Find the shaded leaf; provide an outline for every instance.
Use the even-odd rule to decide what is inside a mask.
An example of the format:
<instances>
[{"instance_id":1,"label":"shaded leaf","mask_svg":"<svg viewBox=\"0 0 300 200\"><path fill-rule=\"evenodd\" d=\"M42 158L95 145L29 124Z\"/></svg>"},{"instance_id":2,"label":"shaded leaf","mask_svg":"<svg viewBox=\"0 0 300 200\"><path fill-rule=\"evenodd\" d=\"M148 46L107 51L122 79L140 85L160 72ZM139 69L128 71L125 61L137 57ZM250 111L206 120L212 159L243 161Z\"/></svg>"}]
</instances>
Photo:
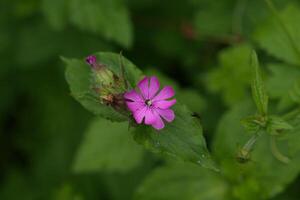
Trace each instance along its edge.
<instances>
[{"instance_id":1,"label":"shaded leaf","mask_svg":"<svg viewBox=\"0 0 300 200\"><path fill-rule=\"evenodd\" d=\"M70 10L70 19L72 23L80 28L100 35L109 40L112 40L116 42L125 47L131 46L132 40L132 25L130 20L128 11L121 0L109 0L111 1L103 0L70 0L69 8Z\"/></svg>"},{"instance_id":2,"label":"shaded leaf","mask_svg":"<svg viewBox=\"0 0 300 200\"><path fill-rule=\"evenodd\" d=\"M220 200L225 199L225 195L227 191L227 186L225 182L219 174L203 168L188 164L174 164L161 167L155 170L150 174L140 186L137 191L134 199L141 200L139 199L148 200L183 200L181 199L190 200L200 199L203 200L212 200L216 199Z\"/></svg>"},{"instance_id":3,"label":"shaded leaf","mask_svg":"<svg viewBox=\"0 0 300 200\"><path fill-rule=\"evenodd\" d=\"M137 166L141 162L143 155L142 149L137 146L129 136L128 126L127 122L118 123L114 123L104 119L97 119L92 121L88 129L85 134L83 142L80 146L76 156L75 161L73 168L76 173L88 172L113 171L122 172L127 171Z\"/></svg>"}]
</instances>

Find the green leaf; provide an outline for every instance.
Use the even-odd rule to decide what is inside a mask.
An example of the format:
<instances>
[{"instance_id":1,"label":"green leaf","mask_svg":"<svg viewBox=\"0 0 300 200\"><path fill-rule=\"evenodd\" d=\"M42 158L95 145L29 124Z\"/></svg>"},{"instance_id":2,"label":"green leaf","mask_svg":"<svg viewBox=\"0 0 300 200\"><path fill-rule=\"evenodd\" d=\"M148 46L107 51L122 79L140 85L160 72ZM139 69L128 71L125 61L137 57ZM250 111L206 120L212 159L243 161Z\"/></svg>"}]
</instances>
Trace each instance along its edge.
<instances>
[{"instance_id":1,"label":"green leaf","mask_svg":"<svg viewBox=\"0 0 300 200\"><path fill-rule=\"evenodd\" d=\"M139 199L148 200L193 200L197 199L206 200L212 200L216 199L220 200L225 199L225 195L227 191L227 186L225 182L222 178L220 174L213 172L209 170L188 164L174 164L172 165L168 165L157 169L147 177L145 181L141 184L136 193L134 199L141 200Z\"/></svg>"},{"instance_id":2,"label":"green leaf","mask_svg":"<svg viewBox=\"0 0 300 200\"><path fill-rule=\"evenodd\" d=\"M293 129L293 128L290 124L280 117L276 116L270 116L269 118L268 116L267 128L267 132L272 135L278 135L282 132L284 131Z\"/></svg>"},{"instance_id":3,"label":"green leaf","mask_svg":"<svg viewBox=\"0 0 300 200\"><path fill-rule=\"evenodd\" d=\"M124 172L134 168L139 165L141 161L143 156L143 152L141 148L137 145L134 142L130 137L128 129L128 122L122 122L116 123L108 121L104 119L95 119L90 125L84 136L84 138L81 144L77 153L73 168L76 173L89 172L109 171Z\"/></svg>"},{"instance_id":4,"label":"green leaf","mask_svg":"<svg viewBox=\"0 0 300 200\"><path fill-rule=\"evenodd\" d=\"M247 117L241 120L241 123L244 127L246 131L252 134L254 134L258 132L261 127L259 123L257 123L258 121L258 116L251 116Z\"/></svg>"},{"instance_id":5,"label":"green leaf","mask_svg":"<svg viewBox=\"0 0 300 200\"><path fill-rule=\"evenodd\" d=\"M84 59L71 59L63 58L63 61L67 64L66 73L66 79L70 87L71 95L78 101L88 110L95 114L107 119L114 121L124 121L128 119L117 112L111 107L101 104L98 98L94 93L92 89L91 80L91 71L89 66L85 63ZM100 61L117 74L120 74L120 55L112 53L103 53L96 53L97 59ZM140 78L142 74L130 61L123 57L123 61L125 70L125 75L130 85L134 86Z\"/></svg>"},{"instance_id":6,"label":"green leaf","mask_svg":"<svg viewBox=\"0 0 300 200\"><path fill-rule=\"evenodd\" d=\"M278 149L285 155L289 157L291 161L287 164L284 164L276 158L270 145L271 137L269 134L262 134L257 140L248 162L241 164L237 162L236 156L241 146L249 139L249 135L245 134L243 129L239 123L240 119L250 114L254 109L250 102L243 102L245 103L238 104L223 116L219 125L218 128L213 145L213 151L220 163L225 176L233 185L234 196L238 199L250 200L255 199L268 199L283 191L285 187L293 181L297 176L299 172L300 160L299 136L300 131L299 124L293 129L286 132L286 137L276 140ZM287 121L293 126L300 120L299 116L291 118L298 118L298 121L293 122Z\"/></svg>"},{"instance_id":7,"label":"green leaf","mask_svg":"<svg viewBox=\"0 0 300 200\"><path fill-rule=\"evenodd\" d=\"M299 104L300 102L300 75L295 81L292 88L289 92L289 96L292 100L293 101Z\"/></svg>"},{"instance_id":8,"label":"green leaf","mask_svg":"<svg viewBox=\"0 0 300 200\"><path fill-rule=\"evenodd\" d=\"M219 57L219 67L214 69L209 72L206 84L209 90L216 93L220 92L226 104L230 106L246 98L247 96L247 88L250 84L251 80L250 76L251 72L249 65L249 59L251 52L251 47L247 44L243 44L231 47L224 50L220 52Z\"/></svg>"},{"instance_id":9,"label":"green leaf","mask_svg":"<svg viewBox=\"0 0 300 200\"><path fill-rule=\"evenodd\" d=\"M256 53L255 54L254 50L251 56L251 67L253 71L253 78L251 86L252 90L252 95L258 111L260 113L259 114L263 115L263 116L267 114L268 106L268 97L266 91L265 86L260 69Z\"/></svg>"},{"instance_id":10,"label":"green leaf","mask_svg":"<svg viewBox=\"0 0 300 200\"><path fill-rule=\"evenodd\" d=\"M192 113L186 107L178 103L173 107L176 116L174 121L172 123L168 123L164 129L157 131L151 127L140 126L133 130L134 138L137 142L142 144L148 149L154 152L160 153L172 156L179 159L195 163L207 168L218 170L215 165L207 149L205 139L202 134L202 127L197 118L192 117Z\"/></svg>"},{"instance_id":11,"label":"green leaf","mask_svg":"<svg viewBox=\"0 0 300 200\"><path fill-rule=\"evenodd\" d=\"M299 35L300 27L299 23L300 19L300 9L295 4L290 4L281 11L274 16L270 17L266 22L261 24L257 29L254 35L254 39L257 41L260 46L272 55L289 63L292 64L300 65L300 45L298 41L300 40L300 33Z\"/></svg>"},{"instance_id":12,"label":"green leaf","mask_svg":"<svg viewBox=\"0 0 300 200\"><path fill-rule=\"evenodd\" d=\"M293 103L294 99L296 93L296 85L299 78L300 80L300 70L293 66L291 66L283 64L269 64L267 67L271 72L270 76L267 81L266 83L268 91L270 98L279 100L278 104L278 108L280 109L284 109L289 107L294 104Z\"/></svg>"},{"instance_id":13,"label":"green leaf","mask_svg":"<svg viewBox=\"0 0 300 200\"><path fill-rule=\"evenodd\" d=\"M112 40L116 42L125 47L130 47L132 43L132 25L130 20L128 11L122 1L118 0L70 0L69 8L70 10L70 19L72 23L80 28L100 35L108 40Z\"/></svg>"}]
</instances>

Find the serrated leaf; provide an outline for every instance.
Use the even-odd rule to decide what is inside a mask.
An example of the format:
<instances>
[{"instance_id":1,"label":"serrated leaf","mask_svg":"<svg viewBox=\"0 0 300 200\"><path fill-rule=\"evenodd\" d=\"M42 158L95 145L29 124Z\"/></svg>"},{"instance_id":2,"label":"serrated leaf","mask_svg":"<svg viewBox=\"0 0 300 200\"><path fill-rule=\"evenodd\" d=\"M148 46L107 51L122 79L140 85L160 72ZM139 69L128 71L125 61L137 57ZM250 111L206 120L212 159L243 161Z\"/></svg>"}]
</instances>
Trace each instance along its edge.
<instances>
[{"instance_id":1,"label":"serrated leaf","mask_svg":"<svg viewBox=\"0 0 300 200\"><path fill-rule=\"evenodd\" d=\"M272 55L289 63L292 64L300 65L300 45L298 41L300 40L300 23L299 25L300 17L300 11L299 7L293 4L289 4L291 5L286 6L283 10L278 13L279 19L275 16L270 17L266 22L261 24L257 29L254 35L255 40L258 42L261 47L267 51Z\"/></svg>"},{"instance_id":2,"label":"serrated leaf","mask_svg":"<svg viewBox=\"0 0 300 200\"><path fill-rule=\"evenodd\" d=\"M217 92L221 93L225 103L230 106L244 99L247 95L247 86L248 88L251 81L250 75L251 71L249 64L249 57L251 53L251 47L247 44L243 44L235 46L222 50L218 56L219 62L219 66L208 73L207 81L206 84L208 89L213 92Z\"/></svg>"},{"instance_id":3,"label":"serrated leaf","mask_svg":"<svg viewBox=\"0 0 300 200\"><path fill-rule=\"evenodd\" d=\"M137 128L133 131L134 139L139 143L144 145L148 149L154 152L160 153L172 156L178 159L195 163L207 168L218 170L215 165L207 149L205 139L202 134L202 127L197 118L192 117L192 113L188 110L186 106L180 105L178 102L174 107L174 111L176 116L174 121L172 123L166 124L166 127L158 132L151 127L146 127L142 126Z\"/></svg>"},{"instance_id":4,"label":"serrated leaf","mask_svg":"<svg viewBox=\"0 0 300 200\"><path fill-rule=\"evenodd\" d=\"M134 142L130 137L128 129L128 122L122 122L114 123L104 119L95 119L90 125L84 136L84 140L80 146L76 156L73 168L76 173L98 172L101 171L120 172L124 172L134 168L141 162L143 156L143 152L141 148L137 145Z\"/></svg>"},{"instance_id":5,"label":"serrated leaf","mask_svg":"<svg viewBox=\"0 0 300 200\"><path fill-rule=\"evenodd\" d=\"M238 199L250 200L255 199L268 199L283 191L285 187L295 179L299 173L300 159L299 139L295 139L299 136L299 125L286 133L287 138L283 139L277 140L278 149L291 160L288 164L284 164L275 157L270 146L270 140L272 136L268 134L261 134L256 143L253 150L250 155L250 159L247 163L239 164L236 158L237 153L242 145L249 139L249 135L245 134L243 128L239 123L240 119L252 113L255 108L251 104L250 102L243 102L245 103L238 104L223 116L217 130L213 146L213 152L221 164L225 177L233 183L234 196ZM290 124L294 126L294 122Z\"/></svg>"},{"instance_id":6,"label":"serrated leaf","mask_svg":"<svg viewBox=\"0 0 300 200\"><path fill-rule=\"evenodd\" d=\"M130 20L128 11L122 1L118 0L70 0L69 6L70 18L71 22L75 25L82 29L98 34L107 39L112 40L116 42L125 47L131 46L132 40L132 25Z\"/></svg>"},{"instance_id":7,"label":"serrated leaf","mask_svg":"<svg viewBox=\"0 0 300 200\"><path fill-rule=\"evenodd\" d=\"M256 53L255 54L254 50L251 56L251 67L253 71L253 75L251 87L252 89L252 95L258 111L260 115L265 115L267 114L268 106L268 97L266 92L265 85L263 80Z\"/></svg>"},{"instance_id":8,"label":"serrated leaf","mask_svg":"<svg viewBox=\"0 0 300 200\"><path fill-rule=\"evenodd\" d=\"M270 96L270 98L279 100L278 104L278 108L281 109L285 109L293 105L293 95L295 91L295 85L297 84L297 80L300 79L300 70L293 66L291 66L284 64L276 64L272 63L267 66L271 73L266 83L267 85L268 92Z\"/></svg>"},{"instance_id":9,"label":"serrated leaf","mask_svg":"<svg viewBox=\"0 0 300 200\"><path fill-rule=\"evenodd\" d=\"M197 199L206 200L214 200L216 199L221 200L226 198L225 195L227 191L227 186L225 182L222 178L220 174L210 171L209 170L188 164L174 164L172 165L168 165L157 169L147 177L145 181L141 184L136 193L134 199L139 200L141 199L146 200L193 200Z\"/></svg>"},{"instance_id":10,"label":"serrated leaf","mask_svg":"<svg viewBox=\"0 0 300 200\"><path fill-rule=\"evenodd\" d=\"M89 66L85 63L84 59L71 59L63 58L63 61L67 64L66 73L66 79L70 87L71 95L78 101L88 110L97 115L99 115L107 119L114 121L124 121L128 119L117 112L111 107L101 104L98 97L94 93L92 89L91 80L91 71ZM115 73L117 74L121 74L120 69L120 55L112 53L103 53L96 53L97 59L103 63ZM129 84L134 86L141 76L141 72L128 60L123 57L123 62L125 70L125 74L126 78L129 82Z\"/></svg>"}]
</instances>

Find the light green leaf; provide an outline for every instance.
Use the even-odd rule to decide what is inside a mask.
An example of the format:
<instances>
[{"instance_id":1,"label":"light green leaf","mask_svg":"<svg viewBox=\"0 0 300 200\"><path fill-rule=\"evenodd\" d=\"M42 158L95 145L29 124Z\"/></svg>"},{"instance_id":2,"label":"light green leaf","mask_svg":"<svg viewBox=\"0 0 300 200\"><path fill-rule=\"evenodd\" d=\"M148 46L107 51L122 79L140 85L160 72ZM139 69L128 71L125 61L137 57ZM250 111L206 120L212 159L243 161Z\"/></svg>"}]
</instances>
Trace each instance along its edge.
<instances>
[{"instance_id":1,"label":"light green leaf","mask_svg":"<svg viewBox=\"0 0 300 200\"><path fill-rule=\"evenodd\" d=\"M256 53L255 54L254 50L251 56L251 67L253 71L253 78L251 86L252 90L252 95L258 111L260 113L259 114L263 115L263 116L267 114L268 106L268 98L265 87L265 84L263 80Z\"/></svg>"},{"instance_id":2,"label":"light green leaf","mask_svg":"<svg viewBox=\"0 0 300 200\"><path fill-rule=\"evenodd\" d=\"M290 124L280 117L276 116L270 116L269 118L268 116L267 128L267 132L272 135L278 135L282 132L284 131L293 129L293 128Z\"/></svg>"},{"instance_id":3,"label":"light green leaf","mask_svg":"<svg viewBox=\"0 0 300 200\"><path fill-rule=\"evenodd\" d=\"M195 200L197 199L202 200L220 200L225 199L225 195L227 191L227 186L221 175L212 171L192 165L188 164L174 164L172 165L168 165L157 169L147 177L145 181L141 184L136 193L134 199L139 200L143 199L144 200Z\"/></svg>"},{"instance_id":4,"label":"light green leaf","mask_svg":"<svg viewBox=\"0 0 300 200\"><path fill-rule=\"evenodd\" d=\"M141 148L137 145L134 142L130 136L128 129L128 123L124 122L114 123L104 119L97 119L92 121L89 127L84 136L83 141L79 148L73 167L74 171L78 173L87 172L111 171L122 172L132 169L140 164L143 156L143 152Z\"/></svg>"},{"instance_id":5,"label":"light green leaf","mask_svg":"<svg viewBox=\"0 0 300 200\"><path fill-rule=\"evenodd\" d=\"M258 138L248 162L242 164L237 162L236 155L240 148L250 137L244 131L242 127L239 123L240 119L243 118L253 112L254 108L249 101L237 105L224 115L218 127L213 146L213 152L221 164L225 177L233 183L233 188L234 194L237 199L251 200L256 199L268 199L283 191L287 185L293 181L298 175L300 168L300 152L299 145L300 140L296 139L299 135L299 124L293 129L286 132L286 138L276 139L277 147L282 153L290 158L290 162L285 164L278 160L275 156L271 146L271 137L275 137L264 133ZM288 121L293 127L296 122L292 122Z\"/></svg>"},{"instance_id":6,"label":"light green leaf","mask_svg":"<svg viewBox=\"0 0 300 200\"><path fill-rule=\"evenodd\" d=\"M132 43L132 25L130 20L128 11L122 1L118 0L70 0L69 9L70 15L70 19L72 23L82 29L98 34L107 39L112 40L116 42L125 47L130 47Z\"/></svg>"},{"instance_id":7,"label":"light green leaf","mask_svg":"<svg viewBox=\"0 0 300 200\"><path fill-rule=\"evenodd\" d=\"M101 104L99 99L94 93L92 89L91 80L91 71L89 66L85 63L84 59L71 59L63 58L63 61L67 64L66 73L66 79L69 84L72 96L78 101L88 110L92 112L97 115L101 116L107 119L114 121L123 121L128 120L124 116L117 112L111 107ZM96 53L97 59L100 61L117 74L120 74L120 58L118 54L110 53ZM125 75L130 85L134 86L140 78L141 73L130 61L123 57L123 61L125 70Z\"/></svg>"},{"instance_id":8,"label":"light green leaf","mask_svg":"<svg viewBox=\"0 0 300 200\"><path fill-rule=\"evenodd\" d=\"M275 16L270 17L266 22L261 24L257 29L254 35L254 39L258 42L260 46L272 55L289 63L292 64L300 65L300 45L298 41L300 40L300 10L295 4L290 4L280 11L278 15L280 20Z\"/></svg>"},{"instance_id":9,"label":"light green leaf","mask_svg":"<svg viewBox=\"0 0 300 200\"><path fill-rule=\"evenodd\" d=\"M246 98L247 96L247 88L250 84L251 80L250 76L251 72L249 65L249 59L251 52L251 47L247 44L242 44L237 46L231 47L224 50L219 54L219 67L214 69L209 72L206 84L209 90L216 93L219 92L221 93L224 100L227 105L233 105L238 102Z\"/></svg>"},{"instance_id":10,"label":"light green leaf","mask_svg":"<svg viewBox=\"0 0 300 200\"><path fill-rule=\"evenodd\" d=\"M182 160L192 162L200 165L207 168L218 170L215 165L211 158L206 145L205 139L202 134L202 127L197 118L192 117L192 113L188 110L186 106L181 105L178 103L173 107L176 116L174 121L172 123L168 123L164 129L157 131L151 127L143 127L145 126L138 127L133 131L134 137L137 142L143 144L144 146L152 151L169 155Z\"/></svg>"},{"instance_id":11,"label":"light green leaf","mask_svg":"<svg viewBox=\"0 0 300 200\"><path fill-rule=\"evenodd\" d=\"M300 76L296 78L298 79L296 80L295 81L292 88L289 92L289 96L293 102L295 102L299 104L300 102Z\"/></svg>"},{"instance_id":12,"label":"light green leaf","mask_svg":"<svg viewBox=\"0 0 300 200\"><path fill-rule=\"evenodd\" d=\"M269 64L267 67L271 72L270 76L266 83L268 91L270 98L277 99L279 100L278 107L281 109L287 108L293 104L293 99L292 95L295 93L294 88L297 83L297 80L300 79L300 70L295 67L283 64Z\"/></svg>"},{"instance_id":13,"label":"light green leaf","mask_svg":"<svg viewBox=\"0 0 300 200\"><path fill-rule=\"evenodd\" d=\"M248 132L252 134L254 134L258 132L261 127L259 123L257 123L258 121L258 116L249 116L241 120L241 125L243 125L247 133Z\"/></svg>"}]
</instances>

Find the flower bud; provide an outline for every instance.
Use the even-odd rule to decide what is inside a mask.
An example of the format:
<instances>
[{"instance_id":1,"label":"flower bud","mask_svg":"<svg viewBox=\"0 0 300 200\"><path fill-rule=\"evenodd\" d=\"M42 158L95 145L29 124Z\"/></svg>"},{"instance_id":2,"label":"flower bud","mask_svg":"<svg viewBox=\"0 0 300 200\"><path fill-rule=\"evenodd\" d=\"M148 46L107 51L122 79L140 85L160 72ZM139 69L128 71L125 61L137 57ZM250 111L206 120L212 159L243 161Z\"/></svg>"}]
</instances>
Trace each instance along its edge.
<instances>
[{"instance_id":1,"label":"flower bud","mask_svg":"<svg viewBox=\"0 0 300 200\"><path fill-rule=\"evenodd\" d=\"M103 104L109 105L115 108L115 109L119 109L124 106L123 98L121 99L119 98L126 90L125 84L124 77L120 77L115 74L109 69L108 70L107 66L97 61L97 60L96 56L92 55L91 55L86 58L87 65L88 64L91 66L93 78L93 86L92 86L97 94L98 94L100 99Z\"/></svg>"}]
</instances>

